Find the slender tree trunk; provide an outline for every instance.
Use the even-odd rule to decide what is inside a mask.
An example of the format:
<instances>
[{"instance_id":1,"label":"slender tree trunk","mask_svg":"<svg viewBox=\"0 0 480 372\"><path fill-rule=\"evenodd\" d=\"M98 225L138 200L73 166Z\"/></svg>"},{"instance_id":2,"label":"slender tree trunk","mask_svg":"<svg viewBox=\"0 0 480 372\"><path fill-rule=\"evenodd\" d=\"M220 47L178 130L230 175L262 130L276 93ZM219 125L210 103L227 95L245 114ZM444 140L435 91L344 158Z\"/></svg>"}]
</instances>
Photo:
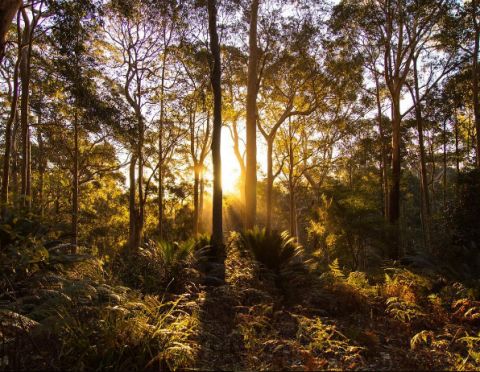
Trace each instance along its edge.
<instances>
[{"instance_id":1,"label":"slender tree trunk","mask_svg":"<svg viewBox=\"0 0 480 372\"><path fill-rule=\"evenodd\" d=\"M389 222L395 227L394 240L391 247L391 259L398 259L400 252L400 241L398 225L400 214L400 189L401 167L401 156L400 147L401 143L400 132L401 119L400 112L400 99L399 94L395 97L392 97L393 113L392 124L393 128L392 139L392 181L389 194Z\"/></svg>"},{"instance_id":2,"label":"slender tree trunk","mask_svg":"<svg viewBox=\"0 0 480 372\"><path fill-rule=\"evenodd\" d=\"M136 183L135 174L137 158L136 154L132 154L129 169L129 182L130 186L129 191L129 249L133 252L138 248L136 245L136 229L137 222L136 195Z\"/></svg>"},{"instance_id":3,"label":"slender tree trunk","mask_svg":"<svg viewBox=\"0 0 480 372\"><path fill-rule=\"evenodd\" d=\"M252 229L256 222L256 196L257 178L256 174L257 170L256 153L256 112L257 110L256 105L258 89L257 84L258 53L257 44L257 24L259 0L252 0L251 5L249 40L249 54L247 88L246 121L246 129L247 133L246 146L245 204L245 229Z\"/></svg>"},{"instance_id":4,"label":"slender tree trunk","mask_svg":"<svg viewBox=\"0 0 480 372\"><path fill-rule=\"evenodd\" d=\"M293 180L289 180L289 201L290 223L290 234L293 238L297 236L296 221L296 211L295 188L293 182Z\"/></svg>"},{"instance_id":5,"label":"slender tree trunk","mask_svg":"<svg viewBox=\"0 0 480 372\"><path fill-rule=\"evenodd\" d=\"M10 115L6 124L5 135L5 149L3 163L2 185L1 196L1 216L3 220L5 218L9 200L8 199L9 180L10 172L10 164L13 144L12 131L12 127L16 119L17 114L18 94L18 85L19 66L21 57L20 54L15 66L13 80L12 100L11 104Z\"/></svg>"},{"instance_id":6,"label":"slender tree trunk","mask_svg":"<svg viewBox=\"0 0 480 372\"><path fill-rule=\"evenodd\" d=\"M272 205L273 183L273 138L267 138L267 171L266 194L266 230L267 234L271 233L272 227Z\"/></svg>"},{"instance_id":7,"label":"slender tree trunk","mask_svg":"<svg viewBox=\"0 0 480 372\"><path fill-rule=\"evenodd\" d=\"M39 212L41 217L44 217L44 176L46 168L44 150L44 144L42 135L40 130L41 124L41 112L39 113L37 135L38 148L39 156L38 154L39 170L39 188L38 192Z\"/></svg>"},{"instance_id":8,"label":"slender tree trunk","mask_svg":"<svg viewBox=\"0 0 480 372\"><path fill-rule=\"evenodd\" d=\"M199 195L199 205L198 209L199 219L198 223L199 227L199 231L203 231L203 220L204 214L203 216L204 206L204 194L205 186L203 170L203 164L201 164L200 176Z\"/></svg>"},{"instance_id":9,"label":"slender tree trunk","mask_svg":"<svg viewBox=\"0 0 480 372\"><path fill-rule=\"evenodd\" d=\"M242 154L240 150L240 140L238 132L238 124L236 118L232 123L232 127L233 137L232 135L234 153L240 168L240 197L243 203L245 203L245 196L246 168Z\"/></svg>"},{"instance_id":10,"label":"slender tree trunk","mask_svg":"<svg viewBox=\"0 0 480 372\"><path fill-rule=\"evenodd\" d=\"M474 44L473 58L472 69L472 91L473 95L474 117L476 132L476 148L477 158L476 164L480 169L480 103L479 94L478 71L478 60L480 37L480 26L477 21L477 0L472 0L472 17L474 25L474 35L475 39Z\"/></svg>"},{"instance_id":11,"label":"slender tree trunk","mask_svg":"<svg viewBox=\"0 0 480 372\"><path fill-rule=\"evenodd\" d=\"M12 175L11 173L12 179L12 189L14 206L18 206L19 186L18 178L19 170L19 160L18 141L20 125L19 116L18 110L17 109L15 116L14 124L12 134Z\"/></svg>"},{"instance_id":12,"label":"slender tree trunk","mask_svg":"<svg viewBox=\"0 0 480 372\"><path fill-rule=\"evenodd\" d=\"M292 130L291 119L289 117L289 134L288 138L289 140L288 147L289 169L288 175L289 195L290 227L290 234L293 238L297 236L296 211L295 189L294 176L294 166L295 161L294 156L294 151L293 144L294 134Z\"/></svg>"},{"instance_id":13,"label":"slender tree trunk","mask_svg":"<svg viewBox=\"0 0 480 372\"><path fill-rule=\"evenodd\" d=\"M159 164L158 169L159 173L158 196L158 231L160 240L163 240L164 236L164 178L163 176L164 172L163 168L164 158L163 139L164 131L164 123L165 101L164 97L165 85L165 68L167 51L165 49L163 56L162 63L162 67L160 87L160 112L159 135ZM164 30L164 41L165 39L165 28Z\"/></svg>"},{"instance_id":14,"label":"slender tree trunk","mask_svg":"<svg viewBox=\"0 0 480 372\"><path fill-rule=\"evenodd\" d=\"M384 215L386 219L388 219L389 213L389 191L388 172L387 149L386 151L384 131L382 119L382 113L379 82L376 71L374 75L375 79L376 91L376 95L377 113L379 130L381 145L381 176L383 191Z\"/></svg>"},{"instance_id":15,"label":"slender tree trunk","mask_svg":"<svg viewBox=\"0 0 480 372\"><path fill-rule=\"evenodd\" d=\"M139 248L142 243L144 223L145 203L143 179L143 155L144 135L145 131L144 127L143 118L139 117L139 129L138 154L138 168L137 166L138 173L137 177L138 187L138 212L137 214L136 225L135 248Z\"/></svg>"},{"instance_id":16,"label":"slender tree trunk","mask_svg":"<svg viewBox=\"0 0 480 372\"><path fill-rule=\"evenodd\" d=\"M458 177L460 172L459 165L460 158L459 153L459 141L458 120L457 111L455 108L454 116L455 114L454 120L455 140L455 157L456 167L457 177Z\"/></svg>"},{"instance_id":17,"label":"slender tree trunk","mask_svg":"<svg viewBox=\"0 0 480 372\"><path fill-rule=\"evenodd\" d=\"M79 149L78 126L78 114L75 109L74 120L74 147L73 168L72 191L72 238L71 242L73 247L72 248L72 253L75 253L78 242L78 215L79 209L78 205L79 191L79 173Z\"/></svg>"},{"instance_id":18,"label":"slender tree trunk","mask_svg":"<svg viewBox=\"0 0 480 372\"><path fill-rule=\"evenodd\" d=\"M163 164L159 164L159 183L158 188L159 186L158 195L158 212L159 216L158 225L158 231L160 240L164 239L164 199L165 194L164 187L164 173Z\"/></svg>"},{"instance_id":19,"label":"slender tree trunk","mask_svg":"<svg viewBox=\"0 0 480 372\"><path fill-rule=\"evenodd\" d=\"M430 253L431 249L430 220L430 202L428 184L425 149L424 143L423 120L420 102L420 97L417 66L417 57L414 57L413 62L414 86L414 96L412 97L414 102L419 145L421 185L422 197L421 210L425 242L425 247Z\"/></svg>"},{"instance_id":20,"label":"slender tree trunk","mask_svg":"<svg viewBox=\"0 0 480 372\"><path fill-rule=\"evenodd\" d=\"M431 201L434 206L435 197L436 195L435 184L436 164L435 158L434 139L431 139L429 149L429 153L431 160L431 167L432 165L431 172L431 176L429 184L430 184L431 192Z\"/></svg>"},{"instance_id":21,"label":"slender tree trunk","mask_svg":"<svg viewBox=\"0 0 480 372\"><path fill-rule=\"evenodd\" d=\"M199 193L200 177L200 173L199 169L198 164L194 164L194 237L198 236L199 232Z\"/></svg>"},{"instance_id":22,"label":"slender tree trunk","mask_svg":"<svg viewBox=\"0 0 480 372\"><path fill-rule=\"evenodd\" d=\"M446 120L444 120L443 125L443 207L445 210L446 206L446 200L447 180L447 141L446 124Z\"/></svg>"},{"instance_id":23,"label":"slender tree trunk","mask_svg":"<svg viewBox=\"0 0 480 372\"><path fill-rule=\"evenodd\" d=\"M213 61L213 65L211 71L211 82L214 98L214 117L212 137L212 152L213 174L213 200L212 223L212 242L218 252L223 245L222 205L221 160L221 139L222 115L221 67L220 48L217 31L217 17L216 0L208 0L207 2L209 23L210 47Z\"/></svg>"},{"instance_id":24,"label":"slender tree trunk","mask_svg":"<svg viewBox=\"0 0 480 372\"><path fill-rule=\"evenodd\" d=\"M32 47L31 33L31 26L27 16L25 14L23 18L25 24L23 32L22 41L23 47L21 55L20 71L21 87L21 122L22 144L22 155L21 178L22 207L29 211L31 206L31 183L29 179L30 156L29 152L30 148L29 124L28 120L29 112L30 67L31 45Z\"/></svg>"}]
</instances>

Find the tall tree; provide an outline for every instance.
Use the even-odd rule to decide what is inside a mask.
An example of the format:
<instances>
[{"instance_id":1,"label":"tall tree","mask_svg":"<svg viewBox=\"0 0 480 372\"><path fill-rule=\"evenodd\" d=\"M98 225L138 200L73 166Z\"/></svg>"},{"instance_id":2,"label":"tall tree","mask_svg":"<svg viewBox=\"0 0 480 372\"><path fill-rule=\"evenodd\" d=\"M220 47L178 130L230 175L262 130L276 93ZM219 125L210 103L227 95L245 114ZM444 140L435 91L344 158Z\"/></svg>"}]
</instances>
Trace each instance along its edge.
<instances>
[{"instance_id":1,"label":"tall tree","mask_svg":"<svg viewBox=\"0 0 480 372\"><path fill-rule=\"evenodd\" d=\"M212 231L212 242L218 252L223 244L222 197L221 158L221 141L222 119L222 98L221 75L221 64L220 47L217 28L217 4L216 0L208 0L207 3L211 58L212 56L211 67L211 82L214 100L213 117L212 146L213 180L213 188Z\"/></svg>"},{"instance_id":2,"label":"tall tree","mask_svg":"<svg viewBox=\"0 0 480 372\"><path fill-rule=\"evenodd\" d=\"M257 125L256 121L257 111L258 75L257 71L258 65L257 30L259 0L252 0L250 10L249 48L248 72L247 81L246 127L246 150L245 209L245 229L252 229L256 221L256 192L257 184L256 171L257 173L256 150L257 146L256 141L256 137Z\"/></svg>"},{"instance_id":3,"label":"tall tree","mask_svg":"<svg viewBox=\"0 0 480 372\"><path fill-rule=\"evenodd\" d=\"M119 0L114 2L109 10L109 23L105 30L121 56L119 65L115 66L122 74L123 95L131 109L135 119L135 124L131 129L129 139L130 152L129 187L129 249L136 250L140 246L143 236L145 217L145 206L149 190L145 187L144 178L145 155L144 151L147 122L145 115L145 111L150 102L148 94L153 92L151 87L157 76L158 68L158 60L163 50L162 39L163 35L158 18L154 10L144 3L138 3L134 6L128 1Z\"/></svg>"},{"instance_id":4,"label":"tall tree","mask_svg":"<svg viewBox=\"0 0 480 372\"><path fill-rule=\"evenodd\" d=\"M19 94L19 72L22 55L22 42L20 20L19 15L17 18L17 36L18 50L15 64L14 65L13 78L11 83L9 82L11 100L10 105L10 113L6 123L5 136L5 147L3 163L1 199L1 217L5 218L9 200L8 200L10 180L10 167L12 159L11 158L15 143L14 129L14 125L17 119L17 109Z\"/></svg>"}]
</instances>

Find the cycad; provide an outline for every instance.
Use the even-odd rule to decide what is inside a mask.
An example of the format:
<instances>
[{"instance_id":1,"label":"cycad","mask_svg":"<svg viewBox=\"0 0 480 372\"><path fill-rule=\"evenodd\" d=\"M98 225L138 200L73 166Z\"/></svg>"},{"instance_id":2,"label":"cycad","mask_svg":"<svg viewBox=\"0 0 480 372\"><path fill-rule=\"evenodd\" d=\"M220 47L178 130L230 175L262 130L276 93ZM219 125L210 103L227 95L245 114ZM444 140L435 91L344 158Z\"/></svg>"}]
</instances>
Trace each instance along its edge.
<instances>
[{"instance_id":1,"label":"cycad","mask_svg":"<svg viewBox=\"0 0 480 372\"><path fill-rule=\"evenodd\" d=\"M277 272L297 255L300 250L300 246L296 243L294 238L289 236L288 232L281 232L283 233L273 232L267 233L265 229L261 229L257 228L241 233L241 244L242 248L251 252L256 260L267 268Z\"/></svg>"}]
</instances>

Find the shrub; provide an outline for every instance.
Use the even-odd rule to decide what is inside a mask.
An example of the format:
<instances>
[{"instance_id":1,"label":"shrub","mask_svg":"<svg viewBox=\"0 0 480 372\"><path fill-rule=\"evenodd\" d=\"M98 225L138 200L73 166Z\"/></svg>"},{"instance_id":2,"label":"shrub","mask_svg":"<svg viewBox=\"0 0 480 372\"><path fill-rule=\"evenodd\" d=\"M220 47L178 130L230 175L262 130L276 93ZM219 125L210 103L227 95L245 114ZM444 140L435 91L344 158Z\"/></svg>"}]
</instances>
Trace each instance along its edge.
<instances>
[{"instance_id":1,"label":"shrub","mask_svg":"<svg viewBox=\"0 0 480 372\"><path fill-rule=\"evenodd\" d=\"M190 239L181 243L164 241L149 241L136 252L128 253L117 260L116 265L121 278L127 283L148 293L162 293L168 287L171 289L177 289L180 283L179 279L184 269L204 255L206 250L208 237L202 236L196 239ZM130 262L135 262L136 264L132 266Z\"/></svg>"}]
</instances>

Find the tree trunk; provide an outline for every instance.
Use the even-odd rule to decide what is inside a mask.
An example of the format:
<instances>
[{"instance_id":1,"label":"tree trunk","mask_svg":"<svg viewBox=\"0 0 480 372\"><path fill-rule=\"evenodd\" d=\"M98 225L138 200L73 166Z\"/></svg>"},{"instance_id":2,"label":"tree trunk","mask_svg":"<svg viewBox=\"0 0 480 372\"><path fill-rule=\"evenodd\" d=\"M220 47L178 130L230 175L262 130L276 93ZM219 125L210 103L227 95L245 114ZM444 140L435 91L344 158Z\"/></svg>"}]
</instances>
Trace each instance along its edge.
<instances>
[{"instance_id":1,"label":"tree trunk","mask_svg":"<svg viewBox=\"0 0 480 372\"><path fill-rule=\"evenodd\" d=\"M293 238L297 236L297 232L296 225L297 227L296 214L296 207L295 192L295 188L293 182L294 181L289 181L289 199L290 229L290 234Z\"/></svg>"},{"instance_id":2,"label":"tree trunk","mask_svg":"<svg viewBox=\"0 0 480 372\"><path fill-rule=\"evenodd\" d=\"M72 192L72 227L72 237L71 241L72 245L72 253L75 253L76 247L78 244L78 215L79 209L78 205L79 187L79 173L79 159L78 118L78 114L75 109L74 124L74 142L73 167Z\"/></svg>"},{"instance_id":3,"label":"tree trunk","mask_svg":"<svg viewBox=\"0 0 480 372\"><path fill-rule=\"evenodd\" d=\"M389 221L395 228L391 250L391 259L398 259L400 251L400 243L398 225L400 214L400 183L401 173L400 130L401 121L400 110L400 99L399 94L395 97L392 97L393 113L392 124L393 128L392 139L392 181L389 194Z\"/></svg>"},{"instance_id":4,"label":"tree trunk","mask_svg":"<svg viewBox=\"0 0 480 372\"><path fill-rule=\"evenodd\" d=\"M258 90L257 85L257 71L258 61L257 38L257 24L259 0L252 0L251 6L249 40L249 54L247 88L246 119L246 167L245 190L245 229L252 229L256 222L256 192L257 178L256 173L257 169L256 154L256 103Z\"/></svg>"},{"instance_id":5,"label":"tree trunk","mask_svg":"<svg viewBox=\"0 0 480 372\"><path fill-rule=\"evenodd\" d=\"M136 186L135 171L137 159L136 155L132 154L132 157L130 161L129 172L129 182L130 186L129 193L129 248L132 252L139 248L136 245L136 226L137 216L136 203Z\"/></svg>"},{"instance_id":6,"label":"tree trunk","mask_svg":"<svg viewBox=\"0 0 480 372\"><path fill-rule=\"evenodd\" d=\"M456 165L457 179L460 173L459 164L460 159L459 154L459 141L458 120L457 111L455 108L454 116L455 114L454 121L455 141L455 159Z\"/></svg>"},{"instance_id":7,"label":"tree trunk","mask_svg":"<svg viewBox=\"0 0 480 372\"><path fill-rule=\"evenodd\" d=\"M208 0L207 4L208 8L210 43L210 47L213 61L213 65L211 69L211 82L214 98L214 117L212 137L212 152L213 174L213 192L212 231L212 242L218 253L223 245L222 205L221 160L221 152L222 102L221 79L221 69L220 48L217 31L217 17L216 0Z\"/></svg>"},{"instance_id":8,"label":"tree trunk","mask_svg":"<svg viewBox=\"0 0 480 372\"><path fill-rule=\"evenodd\" d=\"M22 39L23 48L21 54L20 72L21 88L21 124L22 146L21 186L21 197L22 207L29 211L31 206L31 183L29 178L30 174L29 170L30 166L30 143L28 115L29 115L29 97L30 75L30 60L32 43L31 36L31 26L26 13L23 18L25 26L24 27Z\"/></svg>"},{"instance_id":9,"label":"tree trunk","mask_svg":"<svg viewBox=\"0 0 480 372\"><path fill-rule=\"evenodd\" d=\"M443 125L443 207L445 211L446 205L446 201L447 181L447 141L446 124L446 120L444 120Z\"/></svg>"},{"instance_id":10,"label":"tree trunk","mask_svg":"<svg viewBox=\"0 0 480 372\"><path fill-rule=\"evenodd\" d=\"M381 179L383 191L383 202L384 206L383 211L385 218L388 219L389 213L389 205L388 201L389 193L388 170L387 152L385 144L384 128L383 128L381 104L380 91L379 83L377 74L375 71L374 78L375 76L376 94L376 98L378 122L379 130L381 145Z\"/></svg>"},{"instance_id":11,"label":"tree trunk","mask_svg":"<svg viewBox=\"0 0 480 372\"><path fill-rule=\"evenodd\" d=\"M159 135L159 163L158 170L159 174L158 195L158 231L160 240L164 240L164 204L164 187L163 183L164 181L163 176L164 172L163 168L164 158L163 139L164 129L164 122L165 102L164 98L165 78L165 71L166 55L167 51L165 49L163 56L162 63L162 67L160 87L160 112ZM165 38L165 28L164 30L164 40Z\"/></svg>"},{"instance_id":12,"label":"tree trunk","mask_svg":"<svg viewBox=\"0 0 480 372\"><path fill-rule=\"evenodd\" d=\"M472 17L474 24L474 35L475 39L474 44L473 58L472 69L472 91L473 95L474 117L476 132L476 148L477 158L476 164L480 169L480 103L479 94L478 71L478 58L480 38L480 26L477 21L477 0L472 0Z\"/></svg>"},{"instance_id":13,"label":"tree trunk","mask_svg":"<svg viewBox=\"0 0 480 372\"><path fill-rule=\"evenodd\" d=\"M199 194L200 174L198 164L194 164L194 236L197 237L199 233Z\"/></svg>"},{"instance_id":14,"label":"tree trunk","mask_svg":"<svg viewBox=\"0 0 480 372\"><path fill-rule=\"evenodd\" d=\"M159 181L158 188L159 186L158 195L158 212L159 216L158 225L158 229L159 239L162 240L164 239L164 194L165 196L164 187L164 172L163 165L164 164L160 164L158 169L159 173ZM162 162L163 163L163 159Z\"/></svg>"},{"instance_id":15,"label":"tree trunk","mask_svg":"<svg viewBox=\"0 0 480 372\"><path fill-rule=\"evenodd\" d=\"M199 219L199 231L203 232L203 221L204 201L204 194L205 186L203 170L203 164L201 164L200 176L199 195L199 205L198 209Z\"/></svg>"},{"instance_id":16,"label":"tree trunk","mask_svg":"<svg viewBox=\"0 0 480 372\"><path fill-rule=\"evenodd\" d=\"M12 171L11 169L13 201L14 206L18 206L19 184L18 180L19 166L18 140L19 134L18 134L20 127L19 114L17 109L15 116L14 124L12 134Z\"/></svg>"},{"instance_id":17,"label":"tree trunk","mask_svg":"<svg viewBox=\"0 0 480 372\"><path fill-rule=\"evenodd\" d=\"M39 126L37 129L38 154L39 170L39 186L38 194L39 212L41 217L44 217L44 176L46 169L45 159L44 152L44 144L42 135L40 130L41 122L41 113L40 111L38 122Z\"/></svg>"},{"instance_id":18,"label":"tree trunk","mask_svg":"<svg viewBox=\"0 0 480 372\"><path fill-rule=\"evenodd\" d=\"M413 100L415 107L415 112L417 127L419 145L421 185L422 198L421 209L425 247L427 251L431 252L431 247L430 240L431 242L430 225L430 203L427 172L423 127L423 120L421 108L417 65L417 57L413 57L413 64L414 86L414 93Z\"/></svg>"},{"instance_id":19,"label":"tree trunk","mask_svg":"<svg viewBox=\"0 0 480 372\"><path fill-rule=\"evenodd\" d=\"M291 119L289 119L289 135L288 137L289 141L288 146L289 170L288 174L289 196L289 208L290 216L289 220L290 224L290 235L293 237L297 237L296 210L295 194L294 171L294 161L295 163L294 155L294 151L293 144L294 134L292 130Z\"/></svg>"},{"instance_id":20,"label":"tree trunk","mask_svg":"<svg viewBox=\"0 0 480 372\"><path fill-rule=\"evenodd\" d=\"M18 94L18 84L19 66L21 57L19 56L15 66L13 81L12 100L11 104L10 115L6 124L5 135L5 149L3 163L2 185L1 196L1 216L3 220L5 218L8 205L8 191L9 187L10 165L13 144L12 131L12 127L16 119L17 114Z\"/></svg>"},{"instance_id":21,"label":"tree trunk","mask_svg":"<svg viewBox=\"0 0 480 372\"><path fill-rule=\"evenodd\" d=\"M266 231L268 235L272 229L272 222L271 224L272 214L272 204L273 182L273 138L267 138L267 171L266 194Z\"/></svg>"},{"instance_id":22,"label":"tree trunk","mask_svg":"<svg viewBox=\"0 0 480 372\"><path fill-rule=\"evenodd\" d=\"M138 187L138 212L136 216L136 227L135 244L135 248L139 248L142 243L143 235L144 222L145 208L145 203L143 179L143 154L144 136L145 132L143 118L139 116L139 128L138 155L138 173L137 177Z\"/></svg>"},{"instance_id":23,"label":"tree trunk","mask_svg":"<svg viewBox=\"0 0 480 372\"><path fill-rule=\"evenodd\" d=\"M6 35L14 18L22 3L22 0L3 0L0 4L0 64L2 63L4 56L5 52L6 40Z\"/></svg>"}]
</instances>

